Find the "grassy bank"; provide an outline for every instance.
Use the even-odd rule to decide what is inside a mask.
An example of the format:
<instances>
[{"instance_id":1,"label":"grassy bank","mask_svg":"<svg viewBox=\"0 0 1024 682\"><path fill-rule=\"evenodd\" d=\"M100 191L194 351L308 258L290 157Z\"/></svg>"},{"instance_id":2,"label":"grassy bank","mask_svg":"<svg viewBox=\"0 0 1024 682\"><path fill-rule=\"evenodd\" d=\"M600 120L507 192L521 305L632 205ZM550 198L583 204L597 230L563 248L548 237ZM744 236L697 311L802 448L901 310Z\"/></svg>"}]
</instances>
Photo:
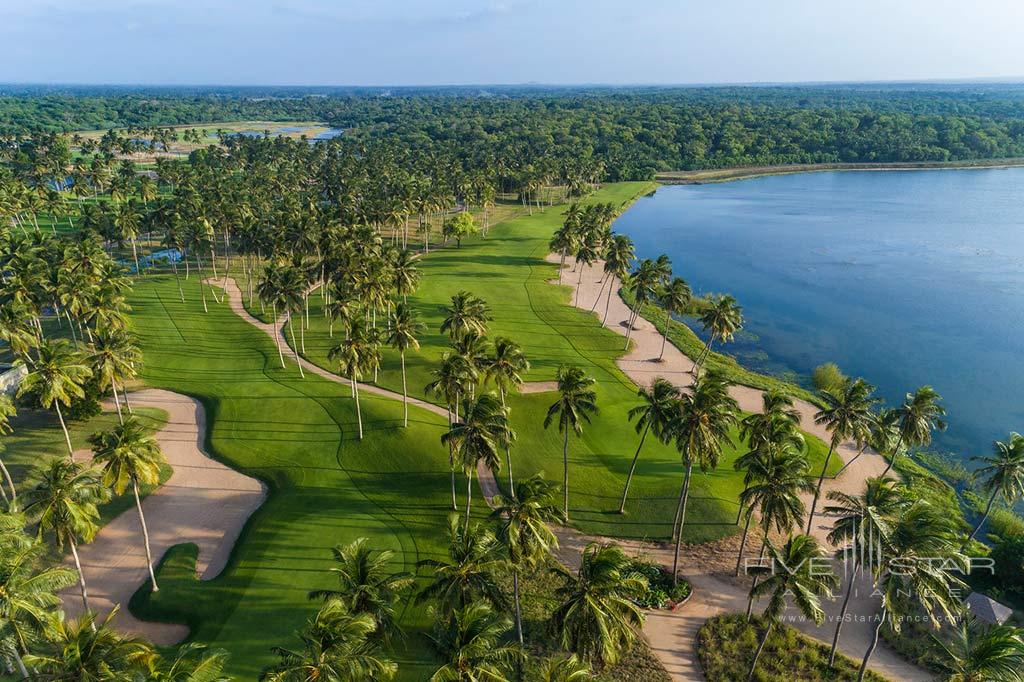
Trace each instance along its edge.
<instances>
[{"instance_id":1,"label":"grassy bank","mask_svg":"<svg viewBox=\"0 0 1024 682\"><path fill-rule=\"evenodd\" d=\"M781 175L797 173L834 171L887 171L910 170L961 169L999 168L1024 166L1024 158L1003 158L1001 159L981 159L972 161L936 162L849 163L795 164L768 166L754 166L699 170L662 172L656 175L656 181L667 184L702 184L724 182L774 175Z\"/></svg>"}]
</instances>

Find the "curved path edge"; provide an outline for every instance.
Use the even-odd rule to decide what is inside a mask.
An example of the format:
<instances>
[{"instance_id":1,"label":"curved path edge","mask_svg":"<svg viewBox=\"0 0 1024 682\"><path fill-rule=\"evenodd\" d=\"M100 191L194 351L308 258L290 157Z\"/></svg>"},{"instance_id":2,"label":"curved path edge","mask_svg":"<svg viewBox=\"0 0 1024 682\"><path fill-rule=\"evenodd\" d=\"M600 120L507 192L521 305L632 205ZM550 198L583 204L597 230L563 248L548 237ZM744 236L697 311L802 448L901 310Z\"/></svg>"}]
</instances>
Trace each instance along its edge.
<instances>
[{"instance_id":1,"label":"curved path edge","mask_svg":"<svg viewBox=\"0 0 1024 682\"><path fill-rule=\"evenodd\" d=\"M155 435L165 458L174 471L167 481L143 499L142 505L149 531L154 562L158 563L172 546L193 542L198 548L196 571L201 580L212 580L225 569L237 540L247 521L266 498L266 488L262 483L235 470L209 456L203 449L207 417L202 403L191 397L161 389L144 389L131 394L132 405L163 409L167 414L167 422ZM143 636L159 645L175 645L189 636L187 625L146 621L136 618L127 608L130 598L149 578L138 513L134 505L102 527L92 543L80 548L79 552L93 610L101 614L121 605L113 624L120 630ZM84 609L75 585L63 593L64 609L68 615L78 616ZM91 452L76 452L76 459L89 459Z\"/></svg>"}]
</instances>

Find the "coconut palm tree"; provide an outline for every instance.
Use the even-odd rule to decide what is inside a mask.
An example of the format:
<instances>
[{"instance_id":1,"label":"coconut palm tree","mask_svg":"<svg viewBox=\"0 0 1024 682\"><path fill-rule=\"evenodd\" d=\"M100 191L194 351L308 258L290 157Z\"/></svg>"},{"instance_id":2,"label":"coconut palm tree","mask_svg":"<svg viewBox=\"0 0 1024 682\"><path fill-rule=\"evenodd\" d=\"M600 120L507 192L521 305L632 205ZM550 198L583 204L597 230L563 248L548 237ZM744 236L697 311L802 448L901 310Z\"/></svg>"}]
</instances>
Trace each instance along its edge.
<instances>
[{"instance_id":1,"label":"coconut palm tree","mask_svg":"<svg viewBox=\"0 0 1024 682\"><path fill-rule=\"evenodd\" d=\"M660 442L668 442L670 435L669 427L678 412L680 392L671 382L661 377L656 377L649 388L640 388L637 395L643 402L629 410L628 415L630 420L636 419L635 431L641 436L629 469L618 512L624 515L626 501L634 472L648 433L652 432Z\"/></svg>"},{"instance_id":2,"label":"coconut palm tree","mask_svg":"<svg viewBox=\"0 0 1024 682\"><path fill-rule=\"evenodd\" d=\"M503 408L507 408L506 395L510 392L517 390L523 382L522 375L529 371L530 365L520 345L505 337L497 337L494 342L492 355L487 362L484 372L486 380L492 381L498 390L499 398ZM506 443L506 463L508 471L510 493L514 495L514 483L512 475L511 451L510 443Z\"/></svg>"},{"instance_id":3,"label":"coconut palm tree","mask_svg":"<svg viewBox=\"0 0 1024 682\"><path fill-rule=\"evenodd\" d=\"M29 674L22 657L30 651L30 647L43 639L49 629L54 611L60 606L61 600L57 593L76 582L75 573L63 567L46 566L48 548L41 542L33 542L22 536L15 542L0 541L0 625L0 660L4 659L8 650L22 678L29 679ZM15 515L5 514L0 518L13 519ZM22 526L23 518L16 525ZM21 536L21 527L16 532Z\"/></svg>"},{"instance_id":4,"label":"coconut palm tree","mask_svg":"<svg viewBox=\"0 0 1024 682\"><path fill-rule=\"evenodd\" d=\"M372 635L387 643L398 628L394 619L395 606L402 594L412 586L414 578L406 572L392 572L390 568L395 562L394 552L387 550L376 550L370 547L368 538L361 537L346 545L337 545L331 550L335 564L330 570L338 580L338 588L315 590L309 593L310 599L342 602L347 612L354 615L369 614L377 625Z\"/></svg>"},{"instance_id":5,"label":"coconut palm tree","mask_svg":"<svg viewBox=\"0 0 1024 682\"><path fill-rule=\"evenodd\" d=\"M496 575L502 563L501 548L494 535L488 528L478 525L466 526L462 524L458 515L453 513L448 516L448 560L425 559L417 562L417 567L433 569L433 579L416 596L417 603L434 600L445 615L462 609L468 605L482 600L499 609L505 608L506 602Z\"/></svg>"},{"instance_id":6,"label":"coconut palm tree","mask_svg":"<svg viewBox=\"0 0 1024 682\"><path fill-rule=\"evenodd\" d=\"M60 405L70 406L73 401L84 397L84 384L91 376L91 372L82 355L70 343L63 339L52 339L41 342L37 348L38 359L28 367L28 371L19 388L18 395L37 393L41 405L47 409L55 409L65 437L69 459L73 457L73 448Z\"/></svg>"},{"instance_id":7,"label":"coconut palm tree","mask_svg":"<svg viewBox=\"0 0 1024 682\"><path fill-rule=\"evenodd\" d=\"M523 639L519 578L521 570L530 569L546 561L558 546L557 538L549 527L548 523L564 523L564 517L556 502L557 486L545 480L542 475L538 474L520 483L519 491L497 497L491 519L498 524L497 537L506 554L507 563L513 577L514 612L517 638L521 646Z\"/></svg>"},{"instance_id":8,"label":"coconut palm tree","mask_svg":"<svg viewBox=\"0 0 1024 682\"><path fill-rule=\"evenodd\" d=\"M25 656L26 665L39 671L41 678L46 680L86 682L105 680L131 680L144 673L156 655L150 644L143 639L120 634L110 625L117 612L116 607L98 622L95 614L87 613L74 620L58 619L49 631L47 650L42 654Z\"/></svg>"},{"instance_id":9,"label":"coconut palm tree","mask_svg":"<svg viewBox=\"0 0 1024 682\"><path fill-rule=\"evenodd\" d=\"M511 626L511 620L495 611L486 602L474 602L453 613L439 624L436 632L431 639L441 659L447 661L429 678L431 682L509 682L508 672L523 656L518 647L505 642L505 637Z\"/></svg>"},{"instance_id":10,"label":"coconut palm tree","mask_svg":"<svg viewBox=\"0 0 1024 682\"><path fill-rule=\"evenodd\" d=\"M577 239L576 227L570 225L568 219L565 225L558 229L552 237L549 244L550 251L560 254L560 261L558 271L558 284L562 284L562 279L566 257L570 251L574 250Z\"/></svg>"},{"instance_id":11,"label":"coconut palm tree","mask_svg":"<svg viewBox=\"0 0 1024 682\"><path fill-rule=\"evenodd\" d=\"M703 330L709 334L708 341L690 371L695 372L703 365L710 353L713 345L717 339L724 343L732 341L736 332L742 328L743 320L742 308L738 304L735 298L730 295L725 295L712 298L700 317Z\"/></svg>"},{"instance_id":12,"label":"coconut palm tree","mask_svg":"<svg viewBox=\"0 0 1024 682\"><path fill-rule=\"evenodd\" d=\"M305 682L320 681L343 682L384 682L393 678L397 671L396 664L378 654L376 644L371 636L378 626L374 619L369 613L350 614L340 600L333 600L326 603L299 634L301 648L295 650L276 646L273 650L281 660L263 672L259 679L265 682Z\"/></svg>"},{"instance_id":13,"label":"coconut palm tree","mask_svg":"<svg viewBox=\"0 0 1024 682\"><path fill-rule=\"evenodd\" d=\"M440 397L445 401L448 416L449 430L458 417L459 405L462 395L467 392L467 386L476 383L476 370L460 355L447 352L442 355L440 366L432 372L434 379L425 387L425 391ZM449 446L449 459L452 505L452 510L457 510L457 502L455 488L455 471L454 448Z\"/></svg>"},{"instance_id":14,"label":"coconut palm tree","mask_svg":"<svg viewBox=\"0 0 1024 682\"><path fill-rule=\"evenodd\" d=\"M551 614L551 624L562 648L578 655L581 659L594 662L600 667L616 663L621 652L634 642L644 619L643 611L634 601L648 589L647 579L631 570L631 561L618 546L591 543L582 553L580 569L574 574L559 565L554 569L564 577L565 584L555 592L560 603Z\"/></svg>"},{"instance_id":15,"label":"coconut palm tree","mask_svg":"<svg viewBox=\"0 0 1024 682\"><path fill-rule=\"evenodd\" d=\"M141 354L131 335L123 330L99 329L93 337L90 362L93 375L98 381L98 388L104 392L108 387L112 390L119 421L124 422L118 390L124 388L125 382L135 376L141 360Z\"/></svg>"},{"instance_id":16,"label":"coconut palm tree","mask_svg":"<svg viewBox=\"0 0 1024 682\"><path fill-rule=\"evenodd\" d=\"M623 282L628 274L630 266L635 258L635 250L631 239L624 235L614 235L606 248L603 270L608 284L608 289L606 295L606 304L602 324L606 322L610 307L610 300L613 293L615 281Z\"/></svg>"},{"instance_id":17,"label":"coconut palm tree","mask_svg":"<svg viewBox=\"0 0 1024 682\"><path fill-rule=\"evenodd\" d=\"M219 649L210 649L204 645L194 642L179 646L172 657L156 656L150 663L145 674L145 682L230 682L231 678L224 675L223 670L229 658L227 651Z\"/></svg>"},{"instance_id":18,"label":"coconut palm tree","mask_svg":"<svg viewBox=\"0 0 1024 682\"><path fill-rule=\"evenodd\" d=\"M878 401L873 397L874 387L862 379L847 382L836 393L826 389L818 393L825 406L814 415L815 423L824 426L831 434L829 449L819 476L806 526L806 533L810 534L824 478L833 454L842 443L849 439L868 440L873 420L872 408Z\"/></svg>"},{"instance_id":19,"label":"coconut palm tree","mask_svg":"<svg viewBox=\"0 0 1024 682\"><path fill-rule=\"evenodd\" d=\"M894 464L902 446L908 449L931 444L931 435L934 430L943 431L946 427L944 408L938 404L942 397L932 387L927 385L907 394L903 403L895 409L899 436L888 465L882 475L888 474Z\"/></svg>"},{"instance_id":20,"label":"coconut palm tree","mask_svg":"<svg viewBox=\"0 0 1024 682\"><path fill-rule=\"evenodd\" d=\"M966 585L953 573L952 566L964 566L967 559L957 550L959 531L954 520L947 514L924 501L918 501L906 509L892 521L889 536L875 539L878 546L872 554L871 572L876 586L875 591L881 595L881 607L875 618L876 626L858 673L858 682L863 679L883 625L888 624L898 633L904 617L922 612L930 619L937 622L940 616L953 621L962 605L957 595Z\"/></svg>"},{"instance_id":21,"label":"coconut palm tree","mask_svg":"<svg viewBox=\"0 0 1024 682\"><path fill-rule=\"evenodd\" d=\"M351 321L345 339L338 345L329 350L328 358L338 363L341 370L349 379L355 399L359 440L363 439L363 428L359 390L359 381L366 372L376 371L380 364L381 358L380 346L375 335L368 327L364 319L358 316Z\"/></svg>"},{"instance_id":22,"label":"coconut palm tree","mask_svg":"<svg viewBox=\"0 0 1024 682\"><path fill-rule=\"evenodd\" d=\"M690 286L683 278L675 277L662 289L658 298L661 306L665 311L666 317L662 345L658 360L660 362L664 360L664 355L673 314L683 311L692 299L692 292Z\"/></svg>"},{"instance_id":23,"label":"coconut palm tree","mask_svg":"<svg viewBox=\"0 0 1024 682\"><path fill-rule=\"evenodd\" d=\"M103 483L118 495L122 495L130 484L132 489L140 521L149 572L154 592L159 590L155 575L148 530L139 492L139 485L155 486L159 483L161 467L165 462L156 439L147 432L136 418L131 416L109 431L94 433L89 439L93 452L93 462L104 469Z\"/></svg>"},{"instance_id":24,"label":"coconut palm tree","mask_svg":"<svg viewBox=\"0 0 1024 682\"><path fill-rule=\"evenodd\" d=\"M408 427L408 398L405 353L411 349L415 350L419 348L418 334L426 328L419 320L417 312L405 303L399 303L395 307L391 317L386 339L388 344L399 352L400 356L402 376L403 410L403 426Z\"/></svg>"},{"instance_id":25,"label":"coconut palm tree","mask_svg":"<svg viewBox=\"0 0 1024 682\"><path fill-rule=\"evenodd\" d=\"M650 259L642 259L628 279L628 286L634 298L634 302L627 321L627 331L624 349L628 349L632 331L642 306L654 297L661 282L662 274L656 262Z\"/></svg>"},{"instance_id":26,"label":"coconut palm tree","mask_svg":"<svg viewBox=\"0 0 1024 682\"><path fill-rule=\"evenodd\" d=\"M299 312L300 318L298 325L302 339L301 348L304 353L304 326L301 319L301 312L303 308L306 294L308 289L306 280L301 270L292 264L282 268L277 274L276 300L285 312L285 318L282 328L287 327L290 333L294 359L299 369L300 377L304 379L304 373L299 355L300 345L296 343L295 332L295 324L293 324L293 313Z\"/></svg>"},{"instance_id":27,"label":"coconut palm tree","mask_svg":"<svg viewBox=\"0 0 1024 682\"><path fill-rule=\"evenodd\" d=\"M730 428L736 424L739 406L729 394L727 381L714 372L696 376L689 393L683 393L680 398L680 409L668 429L682 458L684 474L673 527L675 546L673 569L673 586L678 582L678 564L693 466L697 464L703 472L716 468L725 446L730 440Z\"/></svg>"},{"instance_id":28,"label":"coconut palm tree","mask_svg":"<svg viewBox=\"0 0 1024 682\"><path fill-rule=\"evenodd\" d=\"M564 658L559 657L548 659L538 673L537 682L585 682L593 678L589 666L575 655Z\"/></svg>"},{"instance_id":29,"label":"coconut palm tree","mask_svg":"<svg viewBox=\"0 0 1024 682\"><path fill-rule=\"evenodd\" d=\"M453 423L447 432L441 436L441 444L450 445L456 457L460 462L467 477L467 495L466 522L468 527L471 516L472 489L473 477L479 463L483 462L492 472L500 469L500 461L499 448L503 447L511 438L506 409L492 394L483 394L475 398L465 397L463 401L463 412L462 419Z\"/></svg>"},{"instance_id":30,"label":"coconut palm tree","mask_svg":"<svg viewBox=\"0 0 1024 682\"><path fill-rule=\"evenodd\" d=\"M577 243L575 251L575 262L579 272L577 285L574 297L574 305L578 305L579 293L581 287L584 270L598 259L599 255L599 245L597 240L590 235L587 235Z\"/></svg>"},{"instance_id":31,"label":"coconut palm tree","mask_svg":"<svg viewBox=\"0 0 1024 682\"><path fill-rule=\"evenodd\" d=\"M86 611L90 611L87 588L77 549L78 543L90 543L98 530L99 513L97 505L109 499L109 490L103 483L102 476L98 470L69 460L55 459L39 472L38 484L27 492L26 514L37 523L40 538L47 533L51 534L58 549L70 548L78 575L82 600Z\"/></svg>"},{"instance_id":32,"label":"coconut palm tree","mask_svg":"<svg viewBox=\"0 0 1024 682\"><path fill-rule=\"evenodd\" d=\"M567 522L569 517L569 492L568 443L570 430L578 435L582 434L583 422L590 422L591 415L596 415L599 411L597 404L597 394L592 388L596 382L579 367L563 365L557 371L557 389L559 393L559 399L549 407L543 424L545 429L558 419L558 429L563 435L563 514Z\"/></svg>"},{"instance_id":33,"label":"coconut palm tree","mask_svg":"<svg viewBox=\"0 0 1024 682\"><path fill-rule=\"evenodd\" d=\"M993 446L993 454L986 457L978 457L972 458L985 464L975 472L975 476L984 479L983 487L990 494L982 516L964 543L964 547L972 541L987 520L997 496L1001 496L1010 507L1024 495L1024 437L1013 431L1007 441L994 441Z\"/></svg>"},{"instance_id":34,"label":"coconut palm tree","mask_svg":"<svg viewBox=\"0 0 1024 682\"><path fill-rule=\"evenodd\" d=\"M792 597L793 602L802 615L819 625L823 622L825 615L820 603L821 596L829 594L838 581L830 569L825 571L819 562L826 554L814 538L808 535L795 535L789 539L783 547L778 549L768 542L768 551L773 569L765 580L751 589L751 598L770 597L762 617L767 624L751 665L748 680L753 680L758 662L773 628L779 621L786 607L788 597Z\"/></svg>"},{"instance_id":35,"label":"coconut palm tree","mask_svg":"<svg viewBox=\"0 0 1024 682\"><path fill-rule=\"evenodd\" d=\"M11 434L13 430L10 424L10 419L15 416L16 410L14 405L10 398L4 395L0 395L0 436L5 436ZM5 492L2 497L5 502L10 504L10 511L16 511L17 503L17 491L14 484L12 476L0 457L0 471L4 478L4 483L0 485L0 493L4 490L3 485L8 486L10 493L10 499Z\"/></svg>"},{"instance_id":36,"label":"coconut palm tree","mask_svg":"<svg viewBox=\"0 0 1024 682\"><path fill-rule=\"evenodd\" d=\"M482 336L486 334L488 322L492 319L488 305L481 299L467 291L460 291L451 297L451 304L445 308L446 316L440 327L441 333L447 333L452 341L459 338L468 331L474 331Z\"/></svg>"},{"instance_id":37,"label":"coconut palm tree","mask_svg":"<svg viewBox=\"0 0 1024 682\"><path fill-rule=\"evenodd\" d=\"M874 477L867 480L862 495L855 496L839 491L830 491L827 498L836 503L825 508L827 514L836 517L828 537L830 543L841 548L837 553L847 565L853 561L848 585L837 621L829 658L829 666L833 667L842 627L858 574L863 566L864 555L859 549L872 546L875 538L885 538L891 533L891 521L911 503L894 479L883 477Z\"/></svg>"},{"instance_id":38,"label":"coconut palm tree","mask_svg":"<svg viewBox=\"0 0 1024 682\"><path fill-rule=\"evenodd\" d=\"M943 668L949 682L1018 682L1024 678L1024 630L1008 625L986 625L972 617L962 618L948 638L932 637L941 653L939 665Z\"/></svg>"}]
</instances>

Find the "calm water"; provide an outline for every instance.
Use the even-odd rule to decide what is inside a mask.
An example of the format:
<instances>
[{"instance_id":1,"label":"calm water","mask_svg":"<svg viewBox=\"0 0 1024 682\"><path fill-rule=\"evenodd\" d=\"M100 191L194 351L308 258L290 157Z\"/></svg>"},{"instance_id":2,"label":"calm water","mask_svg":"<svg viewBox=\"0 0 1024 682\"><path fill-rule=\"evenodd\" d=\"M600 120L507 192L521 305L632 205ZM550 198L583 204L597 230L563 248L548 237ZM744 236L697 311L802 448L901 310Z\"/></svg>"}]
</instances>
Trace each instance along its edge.
<instances>
[{"instance_id":1,"label":"calm water","mask_svg":"<svg viewBox=\"0 0 1024 682\"><path fill-rule=\"evenodd\" d=\"M714 185L664 187L636 204L617 221L615 229L634 238L641 258L668 252L677 271L699 292L733 293L744 308L747 333L729 349L748 367L777 374L797 373L806 379L817 364L834 360L847 374L866 377L891 404L920 384L931 383L944 398L950 430L935 437L937 447L968 455L989 451L991 441L1024 426L1024 169L820 173L780 176Z\"/></svg>"}]
</instances>

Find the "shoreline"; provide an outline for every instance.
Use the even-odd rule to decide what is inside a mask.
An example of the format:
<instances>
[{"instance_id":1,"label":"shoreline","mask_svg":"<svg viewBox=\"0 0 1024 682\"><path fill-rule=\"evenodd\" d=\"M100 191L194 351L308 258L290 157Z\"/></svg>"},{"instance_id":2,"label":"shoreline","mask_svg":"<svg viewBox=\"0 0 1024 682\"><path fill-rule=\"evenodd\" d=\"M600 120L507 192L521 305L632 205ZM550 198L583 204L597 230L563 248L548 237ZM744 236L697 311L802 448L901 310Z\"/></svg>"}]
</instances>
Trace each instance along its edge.
<instances>
[{"instance_id":1,"label":"shoreline","mask_svg":"<svg viewBox=\"0 0 1024 682\"><path fill-rule=\"evenodd\" d=\"M684 184L713 184L780 175L821 172L881 172L904 171L1003 169L1024 167L1024 157L948 162L937 161L931 162L845 162L810 164L791 164L760 166L746 166L717 169L689 170L659 172L655 176L655 181L662 185Z\"/></svg>"}]
</instances>

